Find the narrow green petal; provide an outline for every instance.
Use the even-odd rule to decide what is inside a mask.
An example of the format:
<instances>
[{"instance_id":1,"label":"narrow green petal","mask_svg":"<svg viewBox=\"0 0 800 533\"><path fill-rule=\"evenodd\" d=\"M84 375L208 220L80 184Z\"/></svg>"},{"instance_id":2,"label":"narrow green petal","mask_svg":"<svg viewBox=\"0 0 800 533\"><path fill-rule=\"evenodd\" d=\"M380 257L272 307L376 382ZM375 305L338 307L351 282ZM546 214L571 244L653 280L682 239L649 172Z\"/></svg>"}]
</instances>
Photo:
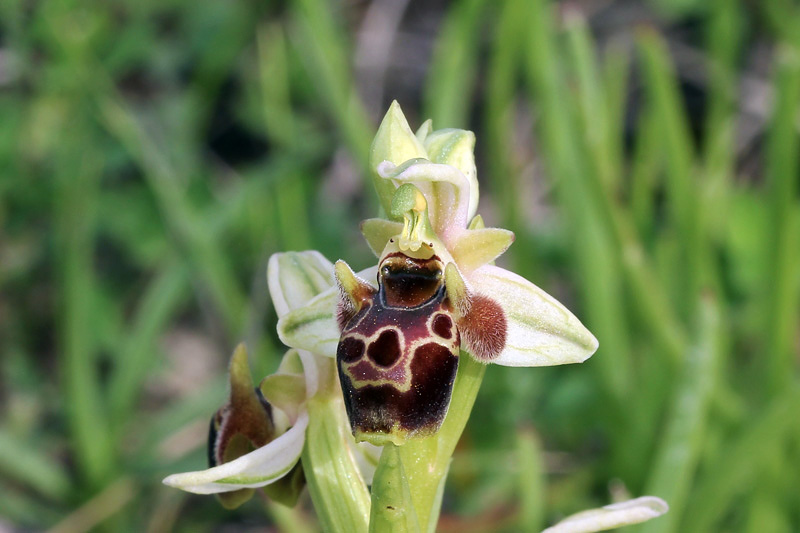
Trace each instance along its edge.
<instances>
[{"instance_id":1,"label":"narrow green petal","mask_svg":"<svg viewBox=\"0 0 800 533\"><path fill-rule=\"evenodd\" d=\"M643 522L662 515L668 511L668 504L661 499L650 495L606 506L596 509L584 511L568 517L552 527L546 529L541 533L591 533Z\"/></svg>"},{"instance_id":2,"label":"narrow green petal","mask_svg":"<svg viewBox=\"0 0 800 533\"><path fill-rule=\"evenodd\" d=\"M281 317L278 323L278 333L282 342L289 346L299 349L330 357L335 357L340 335L336 319L336 310L339 300L339 293L338 288L334 287L322 293L310 301L307 305L294 310ZM358 273L359 277L366 280L374 286L377 278L377 267L375 266Z\"/></svg>"},{"instance_id":3,"label":"narrow green petal","mask_svg":"<svg viewBox=\"0 0 800 533\"><path fill-rule=\"evenodd\" d=\"M380 218L374 218L362 221L361 226L361 231L368 245L376 257L380 257L381 253L390 239L400 234L403 228L403 223L388 220Z\"/></svg>"},{"instance_id":4,"label":"narrow green petal","mask_svg":"<svg viewBox=\"0 0 800 533\"><path fill-rule=\"evenodd\" d=\"M303 306L316 295L334 285L333 264L318 252L314 251L277 253L271 256L268 265L267 276L270 293L277 313L281 316L296 308Z\"/></svg>"},{"instance_id":5,"label":"narrow green petal","mask_svg":"<svg viewBox=\"0 0 800 533\"><path fill-rule=\"evenodd\" d=\"M293 427L272 442L252 452L229 462L202 471L174 474L164 479L164 484L197 494L210 494L263 486L272 482L287 474L298 460L302 452L305 440L305 431L308 424L308 414L303 412Z\"/></svg>"},{"instance_id":6,"label":"narrow green petal","mask_svg":"<svg viewBox=\"0 0 800 533\"><path fill-rule=\"evenodd\" d=\"M465 231L455 239L451 249L453 257L461 270L470 272L493 261L507 250L514 240L514 233L508 230L497 228L484 228L482 229Z\"/></svg>"},{"instance_id":7,"label":"narrow green petal","mask_svg":"<svg viewBox=\"0 0 800 533\"><path fill-rule=\"evenodd\" d=\"M433 130L432 119L427 119L418 129L415 135L420 142L424 144L427 137Z\"/></svg>"},{"instance_id":8,"label":"narrow green petal","mask_svg":"<svg viewBox=\"0 0 800 533\"><path fill-rule=\"evenodd\" d=\"M502 268L487 265L472 273L468 279L475 291L490 297L499 304L505 313L508 324L507 340L505 348L493 362L505 366L547 366L583 362L596 351L598 343L595 338L569 310L551 296L527 280Z\"/></svg>"}]
</instances>

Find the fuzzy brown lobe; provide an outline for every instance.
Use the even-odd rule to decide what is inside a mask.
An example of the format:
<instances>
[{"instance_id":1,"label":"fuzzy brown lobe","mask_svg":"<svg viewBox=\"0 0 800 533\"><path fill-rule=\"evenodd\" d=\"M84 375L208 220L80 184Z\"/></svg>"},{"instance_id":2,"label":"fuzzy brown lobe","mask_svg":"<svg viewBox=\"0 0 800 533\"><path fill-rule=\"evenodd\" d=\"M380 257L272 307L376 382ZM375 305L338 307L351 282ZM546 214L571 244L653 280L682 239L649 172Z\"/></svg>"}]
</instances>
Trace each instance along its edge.
<instances>
[{"instance_id":1,"label":"fuzzy brown lobe","mask_svg":"<svg viewBox=\"0 0 800 533\"><path fill-rule=\"evenodd\" d=\"M436 258L421 260L395 254L384 259L379 268L378 291L344 325L337 353L337 365L348 415L356 438L381 443L389 440L399 444L410 436L423 436L437 431L446 414L458 365L460 337L451 315L451 308L444 289L441 262Z\"/></svg>"},{"instance_id":2,"label":"fuzzy brown lobe","mask_svg":"<svg viewBox=\"0 0 800 533\"><path fill-rule=\"evenodd\" d=\"M476 359L483 362L489 362L498 356L505 346L507 337L507 320L503 311L499 304L487 296L477 294L472 296L471 301L470 311L458 321L458 328L464 338L465 344Z\"/></svg>"}]
</instances>

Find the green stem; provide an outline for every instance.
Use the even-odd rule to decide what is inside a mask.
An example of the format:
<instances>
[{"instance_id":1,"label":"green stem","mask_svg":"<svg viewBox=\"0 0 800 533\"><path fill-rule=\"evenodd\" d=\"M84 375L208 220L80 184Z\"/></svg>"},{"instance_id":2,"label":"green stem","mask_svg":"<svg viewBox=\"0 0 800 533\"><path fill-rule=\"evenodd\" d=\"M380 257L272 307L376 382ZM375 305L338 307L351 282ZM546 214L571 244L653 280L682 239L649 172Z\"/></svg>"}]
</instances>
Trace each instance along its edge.
<instances>
[{"instance_id":1,"label":"green stem","mask_svg":"<svg viewBox=\"0 0 800 533\"><path fill-rule=\"evenodd\" d=\"M383 449L378 467L376 471L373 483L372 502L369 529L370 533L403 533L420 532L420 527L413 504L410 488L402 462L398 447L393 444L387 444Z\"/></svg>"},{"instance_id":2,"label":"green stem","mask_svg":"<svg viewBox=\"0 0 800 533\"><path fill-rule=\"evenodd\" d=\"M396 452L383 453L378 468L378 472L392 467L395 459L398 454L401 462L393 468L402 468L408 486L415 488L409 495L417 516L420 531L434 531L438 520L445 480L454 449L466 425L486 369L485 365L476 361L466 352L462 351L450 407L446 418L439 432L427 438L413 440L398 448ZM390 523L394 519L392 510L380 505L381 498L377 497L373 500L372 520L382 523ZM387 485L397 478L397 475L376 475L372 489L374 495L392 493L393 489Z\"/></svg>"},{"instance_id":3,"label":"green stem","mask_svg":"<svg viewBox=\"0 0 800 533\"><path fill-rule=\"evenodd\" d=\"M370 507L370 496L347 442L348 437L345 433L349 427L341 401L341 393L334 389L320 392L308 402L309 418L306 443L302 456L302 462L311 497L323 530L327 532L358 533L368 531Z\"/></svg>"}]
</instances>

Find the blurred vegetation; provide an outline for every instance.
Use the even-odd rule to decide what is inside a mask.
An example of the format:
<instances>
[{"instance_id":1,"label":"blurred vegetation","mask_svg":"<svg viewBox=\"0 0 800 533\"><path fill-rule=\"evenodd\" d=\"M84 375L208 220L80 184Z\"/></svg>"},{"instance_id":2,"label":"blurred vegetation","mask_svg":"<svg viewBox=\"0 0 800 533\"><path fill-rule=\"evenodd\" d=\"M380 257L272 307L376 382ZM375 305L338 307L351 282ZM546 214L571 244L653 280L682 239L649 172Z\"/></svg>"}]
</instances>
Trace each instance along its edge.
<instances>
[{"instance_id":1,"label":"blurred vegetation","mask_svg":"<svg viewBox=\"0 0 800 533\"><path fill-rule=\"evenodd\" d=\"M543 0L420 2L230 1L4 1L0 10L0 531L245 531L270 523L285 531L315 530L308 499L294 512L257 499L230 513L209 498L188 495L159 485L167 473L203 467L207 419L224 400L225 361L238 340L248 342L256 375L274 370L281 354L264 273L271 252L313 248L362 268L371 261L356 224L375 213L376 203L364 178L365 155L378 120L392 99L398 99L414 125L431 116L436 127L467 127L477 133L481 212L489 223L515 230L518 240L502 261L566 302L601 341L598 354L581 366L535 369L490 368L466 434L453 462L440 527L442 531L536 531L566 514L632 495L655 494L669 501L671 512L641 528L642 532L800 531L800 384L798 377L800 282L800 203L798 199L798 108L800 100L800 7L789 0L654 0L648 3L590 0L555 5Z\"/></svg>"}]
</instances>

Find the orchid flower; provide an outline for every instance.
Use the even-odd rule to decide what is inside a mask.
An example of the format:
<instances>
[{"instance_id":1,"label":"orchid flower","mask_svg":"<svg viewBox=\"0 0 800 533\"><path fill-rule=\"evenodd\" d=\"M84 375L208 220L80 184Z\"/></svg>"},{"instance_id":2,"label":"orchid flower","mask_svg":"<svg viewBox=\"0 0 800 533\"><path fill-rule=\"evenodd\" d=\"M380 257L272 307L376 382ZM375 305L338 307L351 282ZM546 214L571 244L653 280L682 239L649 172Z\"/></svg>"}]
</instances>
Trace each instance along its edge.
<instances>
[{"instance_id":1,"label":"orchid flower","mask_svg":"<svg viewBox=\"0 0 800 533\"><path fill-rule=\"evenodd\" d=\"M480 362L511 366L544 366L583 362L597 349L597 340L567 308L529 281L492 263L512 244L515 235L506 229L485 228L480 216L476 216L478 191L473 153L474 135L461 129L433 131L429 120L414 135L397 104L392 104L373 143L371 158L381 203L389 218L367 219L362 225L362 231L379 264L356 275L342 260L336 264L337 287L321 293L307 305L283 315L277 329L285 344L331 357L339 356L339 372L356 440L401 444L411 437L429 435L437 430L446 414L460 348ZM430 323L396 324L413 320L408 312L396 318L389 309L409 309L425 306L424 316L434 316Z\"/></svg>"},{"instance_id":2,"label":"orchid flower","mask_svg":"<svg viewBox=\"0 0 800 533\"><path fill-rule=\"evenodd\" d=\"M330 360L307 351L290 349L285 355L276 373L264 378L258 387L254 388L248 365L246 349L242 343L234 352L230 366L230 400L212 418L209 442L209 460L211 467L202 471L174 474L164 479L165 484L198 494L218 494L225 507L237 507L251 496L254 488L265 487L269 496L282 503L293 505L303 485L303 474L299 461L304 448L309 420L309 400L323 397L341 411L340 393L331 395L329 390L338 388ZM268 273L269 288L276 311L281 316L300 306L333 284L333 265L317 252L275 254L270 258ZM351 450L350 457L360 465L361 485L370 482L377 459L376 451L368 446L356 445L347 431L342 431ZM271 484L277 484L276 490L269 490Z\"/></svg>"}]
</instances>

